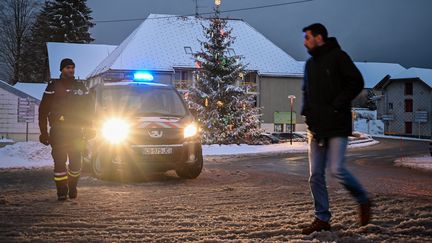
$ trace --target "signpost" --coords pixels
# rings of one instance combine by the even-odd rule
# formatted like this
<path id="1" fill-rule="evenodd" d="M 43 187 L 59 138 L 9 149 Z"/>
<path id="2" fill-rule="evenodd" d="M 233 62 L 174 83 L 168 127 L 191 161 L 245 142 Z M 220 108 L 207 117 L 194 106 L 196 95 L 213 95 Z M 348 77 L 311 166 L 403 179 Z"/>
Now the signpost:
<path id="1" fill-rule="evenodd" d="M 290 143 L 292 146 L 293 132 L 293 116 L 292 118 L 293 113 L 294 99 L 297 98 L 293 95 L 288 96 L 288 99 L 290 99 L 290 106 L 291 120 L 290 118 L 291 124 L 290 122 L 291 126 L 291 130 Z"/>
<path id="2" fill-rule="evenodd" d="M 29 125 L 29 123 L 33 123 L 34 122 L 35 110 L 35 106 L 33 102 L 28 98 L 18 98 L 18 102 L 17 121 L 19 123 L 26 123 L 26 141 L 28 141 Z"/>
<path id="3" fill-rule="evenodd" d="M 421 138 L 421 123 L 426 123 L 428 120 L 428 112 L 426 111 L 415 111 L 414 116 L 414 121 L 418 123 L 418 130 L 419 138 Z"/>

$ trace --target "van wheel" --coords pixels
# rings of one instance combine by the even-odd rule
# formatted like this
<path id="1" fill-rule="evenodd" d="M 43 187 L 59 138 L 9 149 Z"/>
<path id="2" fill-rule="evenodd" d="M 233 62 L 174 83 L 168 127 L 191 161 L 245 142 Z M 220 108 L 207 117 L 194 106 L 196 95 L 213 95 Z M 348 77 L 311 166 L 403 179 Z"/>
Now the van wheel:
<path id="1" fill-rule="evenodd" d="M 185 179 L 193 179 L 197 178 L 200 174 L 202 170 L 203 166 L 203 157 L 201 151 L 198 155 L 197 161 L 194 164 L 190 165 L 186 164 L 182 167 L 175 170 L 176 173 L 180 178 Z"/>
<path id="2" fill-rule="evenodd" d="M 105 180 L 109 180 L 113 179 L 115 170 L 112 161 L 112 157 L 108 155 L 104 155 L 100 153 L 98 153 L 93 156 L 92 155 L 91 168 L 92 172 L 95 177 L 99 179 Z"/>

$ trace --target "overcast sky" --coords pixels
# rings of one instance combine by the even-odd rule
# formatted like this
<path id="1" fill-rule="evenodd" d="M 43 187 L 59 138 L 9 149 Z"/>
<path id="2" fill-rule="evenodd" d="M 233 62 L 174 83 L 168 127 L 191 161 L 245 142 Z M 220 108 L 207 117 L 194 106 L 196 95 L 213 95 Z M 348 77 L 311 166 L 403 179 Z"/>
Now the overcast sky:
<path id="1" fill-rule="evenodd" d="M 268 8 L 227 13 L 227 17 L 243 19 L 297 60 L 306 60 L 308 56 L 303 46 L 302 27 L 315 22 L 320 22 L 326 25 L 331 36 L 337 37 L 343 49 L 347 51 L 355 61 L 386 62 L 399 63 L 406 67 L 419 67 L 432 68 L 432 0 L 317 0 L 310 2 Z M 147 17 L 150 13 L 186 15 L 195 13 L 195 4 L 193 0 L 88 0 L 88 5 L 92 8 L 94 21 L 143 18 Z M 96 26 L 91 30 L 95 43 L 112 44 L 119 45 L 143 20 L 138 21 L 102 23 L 96 21 Z M 243 8 L 296 1 L 299 0 L 222 0 L 222 10 Z M 200 13 L 211 11 L 214 5 L 214 0 L 198 0 Z"/>

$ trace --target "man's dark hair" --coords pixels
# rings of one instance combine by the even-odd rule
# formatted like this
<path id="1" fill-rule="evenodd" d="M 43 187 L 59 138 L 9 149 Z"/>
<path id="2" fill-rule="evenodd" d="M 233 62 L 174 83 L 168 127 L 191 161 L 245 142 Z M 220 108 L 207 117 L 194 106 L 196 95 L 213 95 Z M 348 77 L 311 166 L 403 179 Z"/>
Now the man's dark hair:
<path id="1" fill-rule="evenodd" d="M 319 23 L 315 23 L 303 28 L 303 32 L 310 31 L 311 31 L 312 35 L 316 37 L 316 36 L 321 35 L 324 41 L 326 41 L 328 38 L 328 32 L 326 28 L 323 24 Z"/>

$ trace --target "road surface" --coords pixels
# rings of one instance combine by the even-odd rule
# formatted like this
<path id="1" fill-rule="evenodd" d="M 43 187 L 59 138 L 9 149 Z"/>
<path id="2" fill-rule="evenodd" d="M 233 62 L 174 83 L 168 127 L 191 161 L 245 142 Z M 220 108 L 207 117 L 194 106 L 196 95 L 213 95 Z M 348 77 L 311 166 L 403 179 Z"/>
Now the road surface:
<path id="1" fill-rule="evenodd" d="M 372 147 L 352 149 L 348 154 L 348 166 L 369 191 L 375 202 L 373 221 L 369 225 L 362 227 L 357 226 L 357 206 L 347 192 L 331 178 L 328 179 L 333 217 L 331 232 L 321 232 L 306 236 L 300 234 L 300 227 L 309 224 L 313 218 L 313 206 L 308 184 L 308 163 L 306 154 L 297 154 L 255 157 L 244 157 L 206 158 L 204 172 L 196 180 L 180 180 L 171 172 L 161 175 L 147 175 L 143 180 L 123 182 L 108 182 L 95 179 L 88 174 L 84 174 L 79 185 L 79 199 L 74 201 L 57 202 L 51 168 L 0 170 L 0 242 L 37 240 L 42 241 L 151 241 L 166 242 L 181 241 L 224 242 L 260 241 L 281 242 L 291 241 L 296 242 L 336 241 L 343 242 L 432 242 L 432 174 L 400 167 L 394 167 L 393 162 L 396 158 L 427 153 L 427 142 L 380 139 L 381 143 Z"/>

